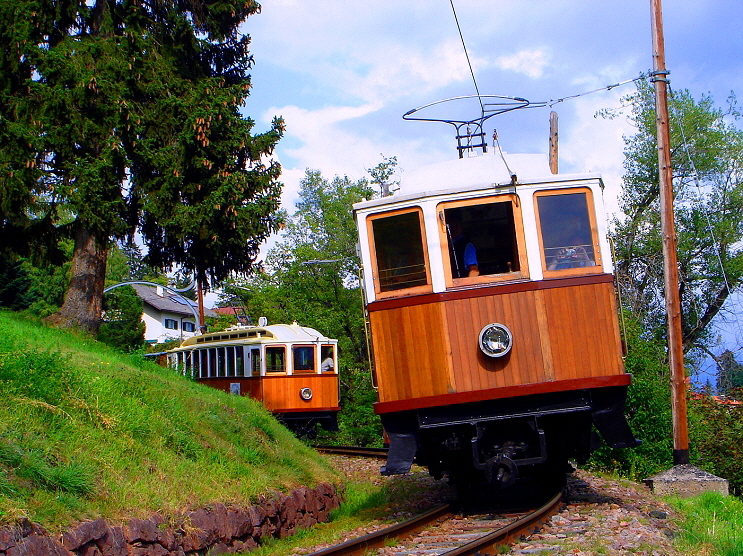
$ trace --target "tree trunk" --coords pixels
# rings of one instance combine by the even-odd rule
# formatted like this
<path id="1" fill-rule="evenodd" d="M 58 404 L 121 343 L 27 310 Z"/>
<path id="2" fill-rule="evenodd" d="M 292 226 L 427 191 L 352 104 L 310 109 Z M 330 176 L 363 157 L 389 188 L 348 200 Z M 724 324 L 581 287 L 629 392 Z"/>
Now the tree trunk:
<path id="1" fill-rule="evenodd" d="M 107 247 L 88 229 L 83 224 L 79 224 L 76 234 L 70 281 L 62 307 L 55 313 L 46 318 L 45 321 L 55 326 L 66 328 L 78 328 L 90 333 L 96 334 L 100 325 L 107 258 Z"/>

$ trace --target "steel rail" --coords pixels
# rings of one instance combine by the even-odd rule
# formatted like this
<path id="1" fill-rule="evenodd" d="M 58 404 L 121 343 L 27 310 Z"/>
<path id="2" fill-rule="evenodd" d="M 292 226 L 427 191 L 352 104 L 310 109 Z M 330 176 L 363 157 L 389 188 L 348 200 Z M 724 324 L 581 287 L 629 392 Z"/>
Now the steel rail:
<path id="1" fill-rule="evenodd" d="M 386 458 L 388 454 L 388 449 L 384 448 L 354 447 L 352 446 L 313 446 L 314 449 L 322 453 L 363 457 L 382 459 Z"/>
<path id="2" fill-rule="evenodd" d="M 425 513 L 395 525 L 331 547 L 313 553 L 309 556 L 325 556 L 358 555 L 367 554 L 368 550 L 384 546 L 389 539 L 402 538 L 411 536 L 429 526 L 434 522 L 445 518 L 452 513 L 448 504 L 443 504 Z"/>
<path id="3" fill-rule="evenodd" d="M 543 506 L 521 518 L 493 532 L 460 547 L 444 553 L 445 556 L 453 556 L 483 554 L 487 550 L 495 550 L 499 547 L 508 544 L 518 539 L 525 534 L 531 534 L 557 512 L 562 501 L 562 491 L 560 491 Z"/>
<path id="4" fill-rule="evenodd" d="M 562 501 L 562 490 L 555 495 L 544 505 L 507 525 L 466 544 L 446 552 L 441 556 L 483 555 L 488 550 L 496 550 L 501 546 L 509 544 L 525 535 L 531 535 L 553 515 L 557 512 Z M 445 504 L 399 524 L 378 531 L 313 553 L 309 556 L 332 556 L 368 554 L 368 550 L 385 546 L 390 539 L 410 537 L 434 523 L 445 519 L 452 514 L 450 506 Z"/>

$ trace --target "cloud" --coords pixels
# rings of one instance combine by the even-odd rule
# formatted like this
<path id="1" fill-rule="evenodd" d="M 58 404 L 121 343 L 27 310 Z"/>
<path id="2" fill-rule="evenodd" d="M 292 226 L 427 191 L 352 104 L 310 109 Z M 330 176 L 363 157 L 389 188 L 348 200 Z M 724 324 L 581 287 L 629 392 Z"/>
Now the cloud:
<path id="1" fill-rule="evenodd" d="M 540 78 L 543 74 L 544 70 L 548 63 L 550 56 L 542 50 L 535 49 L 533 50 L 522 50 L 513 55 L 498 57 L 495 62 L 495 66 L 501 69 L 524 74 L 533 79 Z"/>

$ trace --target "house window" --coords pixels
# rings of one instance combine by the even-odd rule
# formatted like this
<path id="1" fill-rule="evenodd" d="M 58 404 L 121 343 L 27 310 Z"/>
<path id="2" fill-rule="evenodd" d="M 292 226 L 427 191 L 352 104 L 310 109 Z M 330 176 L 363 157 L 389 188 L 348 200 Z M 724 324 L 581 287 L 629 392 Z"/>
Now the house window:
<path id="1" fill-rule="evenodd" d="M 590 196 L 590 190 L 570 190 L 566 192 L 549 191 L 536 193 L 536 197 L 543 268 L 546 276 L 555 275 L 599 272 L 600 254 Z"/>
<path id="2" fill-rule="evenodd" d="M 165 318 L 164 321 L 164 325 L 166 329 L 177 330 L 178 330 L 178 321 L 173 319 Z"/>
<path id="3" fill-rule="evenodd" d="M 187 321 L 183 321 L 182 325 L 183 329 L 183 331 L 188 332 L 194 332 L 195 330 L 195 323 Z"/>
<path id="4" fill-rule="evenodd" d="M 379 215 L 370 219 L 371 233 L 373 244 L 372 252 L 375 258 L 376 274 L 376 289 L 378 293 L 392 292 L 415 289 L 408 293 L 417 293 L 422 289 L 426 289 L 430 282 L 424 245 L 421 211 L 417 209 L 396 213 Z"/>

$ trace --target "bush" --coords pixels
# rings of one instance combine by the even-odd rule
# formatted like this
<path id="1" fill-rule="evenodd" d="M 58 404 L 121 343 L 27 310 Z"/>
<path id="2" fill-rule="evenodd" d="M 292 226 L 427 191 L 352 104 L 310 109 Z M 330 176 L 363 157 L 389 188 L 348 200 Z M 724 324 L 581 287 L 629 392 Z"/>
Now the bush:
<path id="1" fill-rule="evenodd" d="M 743 492 L 743 435 L 743 405 L 734 405 L 721 403 L 721 399 L 706 395 L 692 397 L 689 407 L 689 424 L 690 444 L 694 449 L 695 455 L 693 463 L 703 469 L 729 481 L 731 492 L 740 496 Z M 743 390 L 737 390 L 737 399 L 743 399 Z"/>
<path id="2" fill-rule="evenodd" d="M 110 346 L 125 351 L 134 351 L 144 346 L 145 323 L 142 321 L 143 303 L 132 286 L 125 286 L 113 290 L 104 296 L 104 307 L 103 320 L 98 333 L 98 339 Z"/>
<path id="3" fill-rule="evenodd" d="M 663 341 L 650 337 L 643 333 L 640 323 L 631 317 L 627 317 L 626 341 L 628 350 L 625 362 L 625 368 L 632 376 L 632 383 L 629 388 L 625 413 L 635 436 L 641 440 L 642 444 L 635 448 L 618 450 L 603 446 L 592 455 L 588 465 L 602 470 L 615 471 L 634 480 L 642 479 L 673 466 L 672 418 L 671 409 L 670 382 Z"/>

